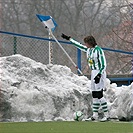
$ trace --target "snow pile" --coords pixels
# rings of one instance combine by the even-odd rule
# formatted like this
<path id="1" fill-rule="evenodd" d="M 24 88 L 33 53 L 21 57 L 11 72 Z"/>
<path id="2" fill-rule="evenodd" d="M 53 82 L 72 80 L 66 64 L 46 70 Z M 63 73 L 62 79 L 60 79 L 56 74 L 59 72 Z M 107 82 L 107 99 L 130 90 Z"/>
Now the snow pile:
<path id="1" fill-rule="evenodd" d="M 84 76 L 78 76 L 72 72 L 69 68 L 65 66 L 55 65 L 44 65 L 27 58 L 20 55 L 12 55 L 14 56 L 2 57 L 0 59 L 0 77 L 1 81 L 0 102 L 0 121 L 36 121 L 59 120 L 73 120 L 73 113 L 78 110 L 82 110 L 86 117 L 92 113 L 91 107 L 92 99 L 90 89 L 90 81 Z M 133 89 L 133 84 L 129 86 L 125 87 L 118 88 L 115 84 L 110 84 L 110 82 L 107 78 L 107 91 L 104 93 L 107 98 L 110 111 L 110 116 L 113 118 L 120 118 L 130 119 L 131 115 L 133 111 L 133 94 L 132 87 Z"/>
<path id="2" fill-rule="evenodd" d="M 117 87 L 116 84 L 112 84 L 106 87 L 108 87 L 106 94 L 106 96 L 108 100 L 109 105 L 110 115 L 113 118 L 118 118 L 120 120 L 130 120 L 133 115 L 133 82 L 131 85 L 127 86 Z"/>

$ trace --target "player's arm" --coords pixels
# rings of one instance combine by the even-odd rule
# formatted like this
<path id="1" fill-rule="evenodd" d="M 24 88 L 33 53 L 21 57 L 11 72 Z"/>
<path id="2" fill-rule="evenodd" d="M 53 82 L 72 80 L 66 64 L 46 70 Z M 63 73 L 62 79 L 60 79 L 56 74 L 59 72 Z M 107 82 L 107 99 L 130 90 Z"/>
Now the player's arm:
<path id="1" fill-rule="evenodd" d="M 71 43 L 72 41 L 72 44 L 81 50 L 85 52 L 87 51 L 87 47 L 75 40 L 69 36 L 68 36 L 64 34 L 61 35 L 62 38 L 70 41 Z"/>
<path id="2" fill-rule="evenodd" d="M 100 70 L 99 72 L 101 75 L 106 68 L 106 63 L 105 56 L 102 50 L 103 49 L 98 49 L 99 59 L 100 66 L 99 64 L 100 68 L 98 69 Z"/>
<path id="3" fill-rule="evenodd" d="M 106 60 L 103 52 L 101 48 L 98 48 L 97 51 L 98 60 L 99 64 L 99 72 L 94 79 L 96 84 L 98 84 L 100 81 L 101 75 L 106 68 Z"/>

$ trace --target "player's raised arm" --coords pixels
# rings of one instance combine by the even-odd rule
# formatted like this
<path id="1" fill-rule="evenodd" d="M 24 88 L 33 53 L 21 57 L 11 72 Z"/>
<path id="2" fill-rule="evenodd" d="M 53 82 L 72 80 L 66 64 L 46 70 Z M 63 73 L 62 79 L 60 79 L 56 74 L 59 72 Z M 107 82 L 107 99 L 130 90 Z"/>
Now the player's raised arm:
<path id="1" fill-rule="evenodd" d="M 68 36 L 62 33 L 61 37 L 64 39 L 69 40 L 71 43 L 72 41 L 72 44 L 81 50 L 85 52 L 87 51 L 87 47 L 77 41 L 72 38 L 70 37 L 72 36 Z"/>

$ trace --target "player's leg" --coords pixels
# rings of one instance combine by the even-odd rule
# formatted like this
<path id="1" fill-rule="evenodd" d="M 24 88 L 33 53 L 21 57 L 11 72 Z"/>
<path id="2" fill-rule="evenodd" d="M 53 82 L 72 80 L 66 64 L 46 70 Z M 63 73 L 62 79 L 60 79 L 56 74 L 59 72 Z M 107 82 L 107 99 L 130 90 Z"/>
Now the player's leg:
<path id="1" fill-rule="evenodd" d="M 103 72 L 102 76 L 101 77 L 100 82 L 97 84 L 95 84 L 95 89 L 98 90 L 98 98 L 100 101 L 100 106 L 101 106 L 104 113 L 104 117 L 100 120 L 103 121 L 107 121 L 109 116 L 108 115 L 108 109 L 107 102 L 104 96 L 103 95 L 103 88 L 105 87 L 106 77 L 106 72 Z M 100 92 L 99 90 L 100 88 Z"/>
<path id="2" fill-rule="evenodd" d="M 102 120 L 103 121 L 109 120 L 108 119 L 109 115 L 108 114 L 108 107 L 106 98 L 103 96 L 100 98 L 100 102 L 103 112 L 104 112 L 104 116 Z M 100 84 L 101 88 L 105 89 L 103 88 L 105 88 L 106 78 L 106 72 L 104 72 L 101 77 Z M 103 94 L 103 91 L 102 92 Z"/>
<path id="3" fill-rule="evenodd" d="M 100 120 L 103 121 L 107 121 L 109 119 L 108 110 L 107 102 L 105 98 L 103 96 L 100 100 L 101 106 L 104 113 L 104 117 Z"/>
<path id="4" fill-rule="evenodd" d="M 100 106 L 100 102 L 98 98 L 93 98 L 93 103 L 92 108 L 93 114 L 92 119 L 97 120 L 98 120 L 98 111 Z"/>
<path id="5" fill-rule="evenodd" d="M 98 117 L 98 112 L 100 105 L 100 99 L 98 99 L 99 92 L 95 91 L 92 91 L 92 95 L 93 99 L 92 104 L 92 110 L 93 114 L 92 117 L 91 117 L 85 120 L 88 121 L 95 121 L 96 120 L 97 122 L 99 115 Z"/>
<path id="6" fill-rule="evenodd" d="M 89 119 L 93 120 L 97 120 L 98 118 L 98 111 L 100 106 L 100 102 L 98 98 L 98 94 L 95 87 L 94 77 L 97 75 L 98 71 L 92 70 L 91 75 L 91 82 L 92 96 L 92 110 L 93 114 L 91 118 Z"/>

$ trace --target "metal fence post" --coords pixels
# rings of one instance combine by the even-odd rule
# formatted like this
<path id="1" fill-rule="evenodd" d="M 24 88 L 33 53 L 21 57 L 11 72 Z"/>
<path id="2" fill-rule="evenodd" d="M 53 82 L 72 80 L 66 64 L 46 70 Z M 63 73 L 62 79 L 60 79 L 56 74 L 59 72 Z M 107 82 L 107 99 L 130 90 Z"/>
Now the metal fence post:
<path id="1" fill-rule="evenodd" d="M 80 70 L 81 70 L 81 50 L 79 49 L 77 49 L 77 64 L 79 65 L 77 65 Z M 79 71 L 78 74 L 80 74 Z"/>
<path id="2" fill-rule="evenodd" d="M 13 48 L 14 54 L 17 54 L 17 37 L 14 36 L 14 40 L 13 38 L 14 42 Z"/>

